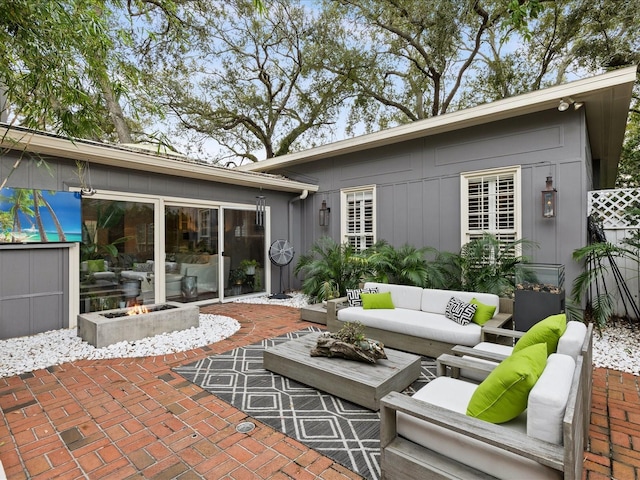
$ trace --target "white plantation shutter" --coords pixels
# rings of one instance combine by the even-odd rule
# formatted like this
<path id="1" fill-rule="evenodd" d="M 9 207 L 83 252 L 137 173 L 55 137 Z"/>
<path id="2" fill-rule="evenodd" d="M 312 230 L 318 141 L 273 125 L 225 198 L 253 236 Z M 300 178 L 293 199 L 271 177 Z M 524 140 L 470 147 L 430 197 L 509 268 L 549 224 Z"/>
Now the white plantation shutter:
<path id="1" fill-rule="evenodd" d="M 486 232 L 494 235 L 500 240 L 510 242 L 520 238 L 520 216 L 519 201 L 520 169 L 518 167 L 511 169 L 467 173 L 461 175 L 462 211 L 462 245 L 481 236 Z"/>
<path id="2" fill-rule="evenodd" d="M 375 187 L 365 187 L 357 190 L 342 190 L 343 219 L 343 239 L 351 245 L 358 251 L 364 250 L 372 246 L 375 242 Z"/>

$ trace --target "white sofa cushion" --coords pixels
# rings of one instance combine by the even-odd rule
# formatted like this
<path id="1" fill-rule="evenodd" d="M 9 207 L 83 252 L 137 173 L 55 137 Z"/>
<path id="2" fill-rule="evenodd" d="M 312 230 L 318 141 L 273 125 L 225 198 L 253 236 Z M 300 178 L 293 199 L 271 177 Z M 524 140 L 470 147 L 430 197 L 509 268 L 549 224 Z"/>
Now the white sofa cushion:
<path id="1" fill-rule="evenodd" d="M 481 327 L 473 322 L 464 326 L 447 319 L 443 315 L 400 308 L 392 310 L 365 310 L 361 307 L 348 307 L 338 311 L 337 316 L 340 321 L 359 322 L 366 326 L 407 335 L 443 342 L 469 346 L 474 346 L 480 342 L 481 334 Z"/>
<path id="2" fill-rule="evenodd" d="M 567 328 L 559 340 L 557 349 L 557 353 L 568 355 L 575 359 L 580 355 L 587 331 L 587 327 L 584 323 L 576 321 L 569 321 L 567 324 Z"/>
<path id="3" fill-rule="evenodd" d="M 507 479 L 542 479 L 561 478 L 561 473 L 518 455 L 486 444 L 482 442 L 420 420 L 402 413 L 397 413 L 397 428 L 400 435 L 429 449 L 498 478 Z M 414 394 L 413 398 L 465 415 L 467 405 L 477 386 L 471 383 L 447 377 L 438 377 Z M 512 420 L 499 426 L 524 434 L 526 433 L 526 413 Z"/>
<path id="4" fill-rule="evenodd" d="M 475 349 L 485 352 L 498 353 L 507 357 L 511 355 L 513 347 L 505 345 L 489 342 L 482 342 L 472 347 Z M 461 369 L 460 374 L 462 377 L 474 380 L 480 382 L 486 378 L 487 374 L 467 369 Z M 475 361 L 495 366 L 497 362 L 481 359 L 477 359 L 476 357 Z M 467 356 L 463 356 L 463 358 L 470 358 Z"/>
<path id="5" fill-rule="evenodd" d="M 468 292 L 434 289 L 424 289 L 420 309 L 426 312 L 438 313 L 444 315 L 446 310 L 446 306 L 451 298 L 455 297 L 467 303 L 468 303 L 474 298 L 485 305 L 496 306 L 494 317 L 499 313 L 499 298 L 497 295 L 485 293 Z"/>
<path id="6" fill-rule="evenodd" d="M 527 435 L 538 439 L 557 444 L 562 444 L 563 432 L 563 419 L 575 369 L 575 362 L 573 358 L 567 355 L 559 354 L 552 354 L 548 357 L 545 369 L 529 394 L 527 414 Z"/>
<path id="7" fill-rule="evenodd" d="M 391 293 L 392 300 L 395 307 L 418 311 L 421 309 L 422 293 L 423 289 L 419 287 L 411 286 L 390 284 L 370 282 L 366 282 L 363 288 L 377 288 L 380 293 L 392 292 Z"/>

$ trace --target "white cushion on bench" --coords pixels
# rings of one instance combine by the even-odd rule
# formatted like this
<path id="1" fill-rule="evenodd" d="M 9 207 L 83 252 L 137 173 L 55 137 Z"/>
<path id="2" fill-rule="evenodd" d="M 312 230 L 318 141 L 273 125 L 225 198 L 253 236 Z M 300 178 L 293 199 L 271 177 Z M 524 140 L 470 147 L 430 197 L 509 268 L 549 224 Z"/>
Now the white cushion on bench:
<path id="1" fill-rule="evenodd" d="M 584 343 L 587 332 L 587 327 L 584 323 L 576 321 L 568 321 L 566 330 L 559 340 L 557 349 L 557 353 L 568 355 L 575 359 L 580 355 L 582 347 Z"/>
<path id="2" fill-rule="evenodd" d="M 480 342 L 481 334 L 481 327 L 473 322 L 463 326 L 444 317 L 443 315 L 399 308 L 393 310 L 385 309 L 378 310 L 374 309 L 365 310 L 361 307 L 349 307 L 338 311 L 338 320 L 345 322 L 359 322 L 368 327 L 424 338 L 425 342 L 432 340 L 460 345 L 473 346 Z"/>
<path id="3" fill-rule="evenodd" d="M 482 442 L 420 420 L 402 413 L 397 413 L 397 430 L 400 435 L 424 447 L 498 478 L 509 479 L 544 479 L 561 478 L 560 472 L 518 455 L 486 444 Z M 412 397 L 465 415 L 468 403 L 478 385 L 447 377 L 438 377 L 414 394 Z M 526 432 L 526 412 L 515 419 L 500 426 L 525 434 Z"/>
<path id="4" fill-rule="evenodd" d="M 573 358 L 567 355 L 559 354 L 552 354 L 548 357 L 545 369 L 529 394 L 527 414 L 527 435 L 542 440 L 557 444 L 562 444 L 563 432 L 563 419 L 575 369 L 575 362 Z"/>
<path id="5" fill-rule="evenodd" d="M 372 282 L 366 282 L 363 288 L 377 288 L 380 293 L 390 292 L 394 306 L 394 307 L 414 310 L 419 311 L 422 299 L 422 295 L 423 289 L 419 287 L 413 286 L 389 284 Z"/>
<path id="6" fill-rule="evenodd" d="M 468 303 L 474 298 L 485 305 L 496 306 L 494 316 L 499 313 L 499 297 L 493 294 L 469 292 L 456 291 L 433 289 L 424 289 L 422 299 L 420 310 L 427 312 L 445 314 L 446 307 L 449 301 L 453 296 L 463 301 Z"/>
<path id="7" fill-rule="evenodd" d="M 472 347 L 475 349 L 485 352 L 498 353 L 504 355 L 505 357 L 510 356 L 513 350 L 513 347 L 505 345 L 489 342 L 482 342 Z M 480 382 L 486 378 L 487 374 L 467 369 L 461 369 L 460 374 L 462 377 L 471 379 Z M 495 366 L 497 362 L 483 359 L 475 359 L 475 361 Z M 463 358 L 470 358 L 467 356 L 463 356 Z"/>

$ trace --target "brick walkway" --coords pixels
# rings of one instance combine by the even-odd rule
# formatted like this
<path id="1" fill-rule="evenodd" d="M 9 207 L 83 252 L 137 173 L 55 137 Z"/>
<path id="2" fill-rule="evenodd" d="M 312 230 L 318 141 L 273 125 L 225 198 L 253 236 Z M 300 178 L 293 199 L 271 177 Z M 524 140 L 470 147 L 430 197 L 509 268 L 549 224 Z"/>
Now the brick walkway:
<path id="1" fill-rule="evenodd" d="M 235 426 L 248 418 L 245 414 L 204 391 L 171 371 L 173 367 L 308 326 L 307 322 L 299 321 L 299 310 L 286 307 L 244 304 L 223 304 L 203 308 L 202 312 L 231 316 L 241 322 L 241 329 L 232 337 L 206 347 L 174 355 L 133 359 L 79 361 L 0 380 L 0 460 L 9 479 L 37 478 L 76 479 L 128 479 L 143 478 L 166 479 L 224 478 L 233 479 L 359 479 L 357 475 L 296 441 L 259 423 L 250 434 L 236 433 Z M 585 478 L 589 480 L 610 478 L 640 480 L 640 404 L 637 377 L 610 370 L 597 369 L 595 373 L 590 452 L 586 453 Z"/>

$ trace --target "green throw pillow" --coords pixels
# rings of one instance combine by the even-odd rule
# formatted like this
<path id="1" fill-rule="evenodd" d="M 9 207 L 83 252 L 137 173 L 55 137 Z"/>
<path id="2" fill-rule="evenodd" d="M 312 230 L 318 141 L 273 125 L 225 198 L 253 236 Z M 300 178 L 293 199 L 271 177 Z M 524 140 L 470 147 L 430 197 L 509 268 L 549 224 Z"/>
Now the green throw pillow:
<path id="1" fill-rule="evenodd" d="M 390 292 L 386 292 L 382 293 L 361 293 L 360 295 L 363 305 L 363 309 L 395 309 L 394 305 L 392 301 L 391 294 Z"/>
<path id="2" fill-rule="evenodd" d="M 548 317 L 532 326 L 518 341 L 514 347 L 513 352 L 514 353 L 537 343 L 546 343 L 547 347 L 547 355 L 556 352 L 559 339 L 567 329 L 566 314 L 559 314 Z"/>
<path id="3" fill-rule="evenodd" d="M 98 260 L 87 260 L 87 268 L 89 273 L 100 272 L 101 272 L 105 271 L 105 267 L 104 260 L 100 259 Z"/>
<path id="4" fill-rule="evenodd" d="M 483 326 L 489 319 L 493 318 L 496 308 L 497 307 L 484 304 L 480 302 L 475 298 L 471 298 L 473 299 L 468 303 L 476 305 L 476 310 L 472 321 L 477 324 Z"/>
<path id="5" fill-rule="evenodd" d="M 547 358 L 545 343 L 540 343 L 524 349 L 511 355 L 501 362 L 477 388 L 472 396 L 467 408 L 466 415 L 493 423 L 503 423 L 514 419 L 526 409 L 529 393 L 537 381 L 545 367 Z"/>

